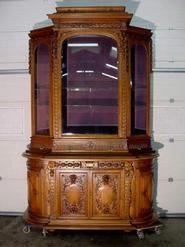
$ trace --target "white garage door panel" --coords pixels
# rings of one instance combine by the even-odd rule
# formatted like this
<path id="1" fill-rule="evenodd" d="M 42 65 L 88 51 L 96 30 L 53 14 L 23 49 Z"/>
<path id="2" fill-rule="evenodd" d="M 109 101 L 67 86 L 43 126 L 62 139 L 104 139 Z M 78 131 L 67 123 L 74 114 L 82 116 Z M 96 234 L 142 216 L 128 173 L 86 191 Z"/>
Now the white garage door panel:
<path id="1" fill-rule="evenodd" d="M 172 69 L 173 72 L 173 69 L 183 69 L 184 71 L 185 65 L 185 61 L 183 60 L 169 60 L 169 61 L 165 59 L 166 60 L 157 60 L 157 61 L 155 60 L 153 64 L 153 68 L 156 69 Z"/>
<path id="2" fill-rule="evenodd" d="M 6 32 L 7 30 L 14 31 L 28 31 L 32 29 L 34 24 L 38 22 L 40 22 L 46 19 L 48 19 L 47 18 L 46 14 L 54 12 L 55 8 L 55 1 L 51 1 L 39 0 L 35 1 L 21 0 L 22 1 L 18 0 L 11 1 L 1 0 L 1 10 L 0 21 L 1 25 L 0 30 L 1 32 L 4 31 Z"/>
<path id="3" fill-rule="evenodd" d="M 184 68 L 185 66 L 185 41 L 184 43 L 185 37 L 185 31 L 183 27 L 182 29 L 176 30 L 166 30 L 160 31 L 156 30 L 153 36 L 153 52 L 154 68 Z M 173 28 L 175 29 L 174 25 Z"/>
<path id="4" fill-rule="evenodd" d="M 175 0 L 177 1 L 171 0 L 166 0 L 158 1 L 160 0 L 155 1 L 151 0 L 143 0 L 139 2 L 139 5 L 135 15 L 154 23 L 156 27 L 169 27 L 173 26 L 184 27 L 185 19 L 184 13 L 185 5 L 185 1 L 183 0 Z"/>
<path id="5" fill-rule="evenodd" d="M 2 179 L 0 182 L 0 196 L 1 200 L 0 205 L 0 211 L 5 212 L 24 212 L 27 206 L 27 181 L 24 179 Z"/>
<path id="6" fill-rule="evenodd" d="M 20 33 L 14 32 L 10 32 L 12 33 L 0 33 L 0 55 L 1 53 L 0 60 L 0 69 L 9 69 L 9 68 L 13 69 L 22 68 L 20 69 L 28 68 L 28 50 L 29 52 L 28 45 L 28 34 L 23 32 L 18 32 Z"/>
<path id="7" fill-rule="evenodd" d="M 168 213 L 184 213 L 185 211 L 185 189 L 184 191 L 185 185 L 185 180 L 174 180 L 174 182 L 169 182 L 166 180 L 159 180 L 158 182 L 157 191 L 158 189 L 157 198 L 158 207 L 162 209 Z"/>
<path id="8" fill-rule="evenodd" d="M 31 95 L 30 91 L 31 91 L 30 75 L 28 74 L 19 74 L 3 75 L 4 74 L 0 75 L 0 82 L 1 86 L 0 95 L 0 102 L 12 102 L 19 101 L 17 102 L 24 101 L 30 101 Z"/>
<path id="9" fill-rule="evenodd" d="M 176 134 L 185 134 L 185 106 L 179 107 L 166 107 L 160 106 L 162 107 L 153 107 L 153 125 L 154 133 L 155 135 L 162 134 L 167 134 L 171 135 Z"/>
<path id="10" fill-rule="evenodd" d="M 26 175 L 26 159 L 23 157 L 22 156 L 23 153 L 26 149 L 28 142 L 24 141 L 23 142 L 9 141 L 2 141 L 4 142 L 0 142 L 0 148 L 1 152 L 0 159 L 0 175 L 3 179 L 6 178 L 12 178 L 21 179 L 25 179 Z"/>
<path id="11" fill-rule="evenodd" d="M 184 40 L 181 40 L 181 43 L 180 41 L 176 44 L 174 41 L 173 45 L 168 43 L 168 41 L 165 43 L 160 43 L 158 46 L 156 43 L 155 52 L 155 60 L 165 60 L 170 61 L 174 63 L 180 61 L 184 61 L 185 53 L 185 49 Z M 178 44 L 179 43 L 181 44 Z"/>
<path id="12" fill-rule="evenodd" d="M 19 106 L 9 107 L 11 106 L 0 106 L 0 135 L 12 135 L 10 134 L 17 135 L 23 135 L 24 129 L 24 121 L 23 123 L 24 115 L 24 108 Z M 14 120 L 10 121 L 11 117 Z"/>
<path id="13" fill-rule="evenodd" d="M 185 39 L 185 35 L 184 28 L 177 27 L 173 26 L 175 25 L 171 26 L 171 30 L 169 26 L 169 29 L 156 29 L 154 32 L 154 39 L 155 37 L 154 41 L 159 42 L 157 41 L 162 42 L 166 39 L 170 40 L 171 43 L 176 42 L 176 40 L 181 39 Z"/>
<path id="14" fill-rule="evenodd" d="M 159 157 L 158 164 L 158 177 L 161 179 L 167 179 L 171 178 L 179 180 L 185 180 L 185 168 L 184 163 L 176 163 L 178 162 L 173 163 L 170 161 L 167 163 L 163 163 Z"/>
<path id="15" fill-rule="evenodd" d="M 171 165 L 172 164 L 183 164 L 185 159 L 185 137 L 184 135 L 184 140 L 179 138 L 175 136 L 169 136 L 167 139 L 167 137 L 163 139 L 158 139 L 156 138 L 154 143 L 153 144 L 154 149 L 158 149 L 157 148 L 160 144 L 162 147 L 158 150 L 160 157 L 159 155 L 160 162 Z M 170 142 L 171 139 L 174 142 Z M 185 171 L 184 173 L 184 179 L 185 177 Z"/>
<path id="16" fill-rule="evenodd" d="M 0 103 L 0 141 L 3 140 L 27 140 L 30 135 L 31 126 L 30 113 L 30 102 L 25 102 L 23 103 Z"/>
<path id="17" fill-rule="evenodd" d="M 151 87 L 152 89 L 151 94 L 153 98 L 153 105 L 161 105 L 163 104 L 171 106 L 176 105 L 185 105 L 185 73 L 155 73 L 154 71 L 153 75 L 153 79 Z M 172 98 L 175 102 L 169 103 Z"/>

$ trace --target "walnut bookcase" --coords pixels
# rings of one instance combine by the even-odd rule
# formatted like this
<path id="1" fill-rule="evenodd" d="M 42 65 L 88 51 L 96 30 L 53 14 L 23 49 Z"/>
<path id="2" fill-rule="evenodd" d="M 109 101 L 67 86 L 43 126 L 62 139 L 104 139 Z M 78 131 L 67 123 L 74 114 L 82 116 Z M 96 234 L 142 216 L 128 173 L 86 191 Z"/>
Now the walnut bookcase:
<path id="1" fill-rule="evenodd" d="M 151 30 L 129 26 L 133 14 L 126 13 L 124 7 L 81 7 L 67 8 L 58 7 L 56 13 L 47 15 L 53 22 L 53 26 L 30 31 L 30 69 L 32 85 L 32 134 L 30 146 L 23 155 L 27 158 L 28 176 L 28 208 L 24 216 L 26 223 L 23 232 L 29 232 L 31 224 L 43 228 L 43 234 L 46 230 L 63 229 L 121 229 L 126 231 L 137 230 L 138 236 L 143 238 L 143 229 L 154 228 L 158 233 L 160 224 L 154 214 L 152 206 L 153 194 L 153 163 L 157 156 L 156 152 L 152 150 L 150 142 L 150 90 L 151 54 Z"/>

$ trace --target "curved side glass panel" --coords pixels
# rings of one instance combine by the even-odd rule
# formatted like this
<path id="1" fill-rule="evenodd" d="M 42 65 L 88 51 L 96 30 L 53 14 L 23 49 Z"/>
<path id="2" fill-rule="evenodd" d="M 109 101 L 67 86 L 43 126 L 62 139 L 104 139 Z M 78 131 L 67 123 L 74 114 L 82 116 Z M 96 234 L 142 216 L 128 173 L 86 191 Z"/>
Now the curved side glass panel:
<path id="1" fill-rule="evenodd" d="M 49 92 L 50 88 L 49 84 L 50 84 L 49 76 L 50 72 L 49 57 L 49 49 L 47 45 L 43 44 L 42 44 L 37 47 L 37 48 L 35 52 L 35 121 L 36 125 L 35 128 L 36 134 L 41 135 L 49 135 Z"/>
<path id="2" fill-rule="evenodd" d="M 146 134 L 146 130 L 147 106 L 147 55 L 145 47 L 139 44 L 136 44 L 132 46 L 131 51 L 131 133 L 135 135 L 144 134 Z"/>
<path id="3" fill-rule="evenodd" d="M 82 36 L 77 36 L 64 41 L 62 47 L 62 132 L 66 134 L 118 134 L 118 67 L 117 44 L 113 39 L 104 36 L 88 35 L 84 35 Z"/>

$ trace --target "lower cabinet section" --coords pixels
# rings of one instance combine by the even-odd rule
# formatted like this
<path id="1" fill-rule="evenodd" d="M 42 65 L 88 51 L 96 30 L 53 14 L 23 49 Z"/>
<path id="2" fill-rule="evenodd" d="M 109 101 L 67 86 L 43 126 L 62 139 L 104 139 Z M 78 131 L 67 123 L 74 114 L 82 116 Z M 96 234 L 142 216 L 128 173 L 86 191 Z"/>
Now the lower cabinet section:
<path id="1" fill-rule="evenodd" d="M 151 226 L 156 220 L 153 215 L 152 204 L 152 188 L 153 184 L 152 171 L 152 165 L 154 156 L 150 155 L 144 156 L 138 157 L 129 157 L 119 159 L 115 158 L 110 159 L 101 158 L 92 160 L 87 158 L 71 159 L 66 159 L 50 157 L 41 158 L 32 156 L 28 157 L 28 208 L 25 214 L 25 219 L 27 223 L 43 226 L 47 228 L 56 229 L 116 229 L 131 230 L 138 226 Z"/>

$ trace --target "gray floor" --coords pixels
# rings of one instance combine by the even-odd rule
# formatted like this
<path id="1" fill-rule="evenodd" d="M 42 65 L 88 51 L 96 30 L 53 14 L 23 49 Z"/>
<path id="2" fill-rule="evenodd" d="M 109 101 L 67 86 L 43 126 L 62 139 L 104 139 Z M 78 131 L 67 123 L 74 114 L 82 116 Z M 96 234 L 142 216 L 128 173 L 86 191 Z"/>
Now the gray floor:
<path id="1" fill-rule="evenodd" d="M 24 234 L 22 230 L 24 223 L 21 217 L 10 217 L 0 216 L 0 246 L 5 247 L 51 247 L 55 246 L 68 247 L 111 247 L 154 247 L 160 246 L 161 247 L 165 246 L 180 247 L 185 247 L 185 219 L 161 219 L 161 221 L 164 225 L 162 232 L 159 236 L 154 233 L 150 231 L 145 231 L 145 237 L 142 241 L 138 239 L 135 232 L 129 233 L 125 233 L 121 231 L 57 231 L 50 233 L 45 237 L 41 234 L 41 229 L 33 228 L 29 234 Z"/>

